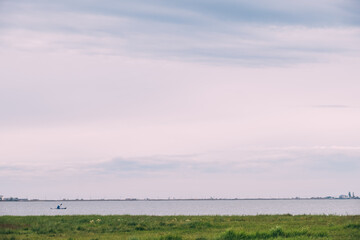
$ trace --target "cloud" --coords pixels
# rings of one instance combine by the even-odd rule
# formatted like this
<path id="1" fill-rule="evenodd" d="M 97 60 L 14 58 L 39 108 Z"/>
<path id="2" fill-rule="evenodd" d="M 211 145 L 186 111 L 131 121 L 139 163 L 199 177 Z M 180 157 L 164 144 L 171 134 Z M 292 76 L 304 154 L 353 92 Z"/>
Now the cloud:
<path id="1" fill-rule="evenodd" d="M 110 161 L 105 162 L 95 165 L 93 169 L 98 173 L 107 174 L 111 173 L 116 174 L 123 174 L 130 175 L 136 173 L 144 174 L 145 173 L 152 173 L 167 172 L 171 171 L 178 170 L 180 166 L 179 162 L 173 162 L 160 160 L 156 158 L 148 157 L 136 159 L 130 159 L 116 158 Z"/>
<path id="2" fill-rule="evenodd" d="M 336 109 L 347 108 L 351 108 L 351 106 L 345 105 L 339 105 L 331 104 L 329 105 L 316 105 L 312 107 L 317 108 L 332 108 Z"/>
<path id="3" fill-rule="evenodd" d="M 358 55 L 358 48 L 360 19 L 354 10 L 360 7 L 355 1 L 312 2 L 304 1 L 297 3 L 277 0 L 269 1 L 184 1 L 180 2 L 156 1 L 135 1 L 127 2 L 107 1 L 99 3 L 95 1 L 86 2 L 79 0 L 56 3 L 48 1 L 18 2 L 14 3 L 7 1 L 3 5 L 5 15 L 0 20 L 3 34 L 0 40 L 0 46 L 30 51 L 76 51 L 87 54 L 113 55 L 188 61 L 196 61 L 259 66 L 276 65 L 286 65 L 323 60 L 334 54 L 339 55 Z"/>
<path id="4" fill-rule="evenodd" d="M 329 2 L 325 0 L 315 1 L 306 0 L 298 3 L 281 0 L 258 0 L 249 2 L 244 0 L 236 1 L 231 0 L 219 1 L 207 1 L 201 0 L 196 2 L 187 0 L 179 2 L 175 1 L 168 1 L 150 0 L 152 1 L 139 0 L 128 2 L 120 2 L 112 0 L 107 0 L 100 3 L 96 1 L 82 1 L 84 0 L 55 2 L 46 0 L 37 0 L 29 4 L 25 1 L 17 1 L 15 4 L 10 1 L 5 2 L 5 6 L 21 8 L 22 11 L 31 10 L 39 10 L 87 13 L 110 16 L 123 16 L 143 21 L 158 22 L 177 24 L 206 25 L 210 27 L 211 20 L 229 22 L 248 22 L 272 24 L 288 24 L 317 26 L 338 25 L 355 25 L 360 23 L 360 18 L 357 13 L 360 5 L 356 0 L 337 0 Z"/>
<path id="5" fill-rule="evenodd" d="M 110 161 L 96 165 L 95 169 L 100 173 L 106 173 L 121 174 L 128 173 L 132 174 L 137 173 L 144 174 L 176 174 L 180 173 L 195 174 L 236 174 L 255 175 L 260 174 L 275 174 L 285 170 L 294 173 L 299 169 L 308 173 L 312 172 L 336 174 L 349 173 L 356 172 L 359 168 L 360 152 L 358 148 L 347 149 L 328 147 L 316 148 L 297 148 L 289 149 L 285 148 L 275 149 L 262 149 L 244 150 L 225 152 L 219 152 L 179 156 L 174 157 L 170 156 L 165 156 L 134 158 L 122 159 L 124 158 L 116 158 Z"/>
<path id="6" fill-rule="evenodd" d="M 313 157 L 317 160 L 310 163 L 306 166 L 306 170 L 312 171 L 318 173 L 322 173 L 327 172 L 335 174 L 341 173 L 350 174 L 356 174 L 359 169 L 360 156 L 349 156 L 346 154 L 332 154 L 334 155 L 329 155 L 325 156 L 321 155 Z"/>
<path id="7" fill-rule="evenodd" d="M 156 198 L 172 196 L 181 198 L 214 196 L 219 197 L 237 197 L 316 196 L 338 194 L 349 189 L 356 192 L 360 166 L 360 147 L 332 147 L 319 147 L 259 148 L 212 152 L 190 155 L 165 155 L 134 157 L 117 157 L 110 160 L 89 163 L 45 163 L 34 165 L 2 163 L 0 167 L 0 180 L 5 183 L 3 194 L 17 196 L 21 193 L 25 196 L 58 199 L 65 197 L 70 198 L 114 198 L 137 197 L 142 198 L 149 197 Z"/>
<path id="8" fill-rule="evenodd" d="M 319 147 L 307 148 L 296 147 L 292 148 L 270 148 L 229 151 L 212 152 L 192 155 L 165 155 L 123 158 L 116 158 L 106 161 L 87 163 L 72 163 L 50 165 L 48 164 L 39 164 L 36 166 L 31 166 L 24 164 L 6 164 L 0 165 L 0 172 L 3 174 L 36 176 L 50 174 L 67 175 L 76 174 L 92 176 L 103 175 L 112 175 L 120 177 L 145 177 L 181 175 L 224 175 L 228 174 L 233 175 L 276 175 L 280 173 L 286 177 L 293 174 L 298 175 L 299 170 L 306 174 L 336 174 L 334 175 L 353 173 L 359 170 L 360 166 L 360 148 L 356 147 Z"/>

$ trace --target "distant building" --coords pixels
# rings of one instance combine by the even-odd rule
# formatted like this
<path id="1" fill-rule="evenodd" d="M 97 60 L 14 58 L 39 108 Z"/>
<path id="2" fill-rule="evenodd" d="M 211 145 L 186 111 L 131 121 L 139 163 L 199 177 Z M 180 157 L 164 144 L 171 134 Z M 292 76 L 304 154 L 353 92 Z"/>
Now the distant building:
<path id="1" fill-rule="evenodd" d="M 0 201 L 4 200 L 3 199 L 3 195 L 0 195 Z"/>
<path id="2" fill-rule="evenodd" d="M 339 199 L 348 199 L 350 197 L 347 195 L 341 195 L 340 194 Z"/>

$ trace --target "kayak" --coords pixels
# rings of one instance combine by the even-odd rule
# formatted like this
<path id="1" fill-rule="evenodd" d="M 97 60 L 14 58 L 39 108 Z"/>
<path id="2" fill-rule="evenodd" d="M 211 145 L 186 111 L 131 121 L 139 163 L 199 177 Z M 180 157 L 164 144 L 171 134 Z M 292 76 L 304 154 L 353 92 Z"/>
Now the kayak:
<path id="1" fill-rule="evenodd" d="M 49 209 L 57 210 L 61 210 L 68 209 L 66 207 L 64 208 L 51 208 Z"/>

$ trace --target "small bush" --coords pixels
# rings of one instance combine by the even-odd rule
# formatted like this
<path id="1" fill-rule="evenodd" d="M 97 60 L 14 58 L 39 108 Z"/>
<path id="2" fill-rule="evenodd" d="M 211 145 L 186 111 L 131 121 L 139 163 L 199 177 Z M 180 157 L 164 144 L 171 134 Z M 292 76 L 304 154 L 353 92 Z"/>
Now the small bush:
<path id="1" fill-rule="evenodd" d="M 79 231 L 84 231 L 86 229 L 84 227 L 80 226 L 78 226 L 77 229 Z"/>
<path id="2" fill-rule="evenodd" d="M 15 233 L 13 230 L 9 229 L 0 229 L 0 234 L 11 234 Z"/>
<path id="3" fill-rule="evenodd" d="M 318 232 L 320 233 L 308 234 L 308 235 L 316 237 L 328 237 L 328 234 L 323 232 Z"/>
<path id="4" fill-rule="evenodd" d="M 222 240 L 237 240 L 246 239 L 250 239 L 249 235 L 244 232 L 241 232 L 237 233 L 232 230 L 230 230 L 226 232 L 219 238 Z"/>
<path id="5" fill-rule="evenodd" d="M 160 240 L 182 240 L 182 237 L 174 235 L 166 235 L 168 236 L 161 237 Z"/>
<path id="6" fill-rule="evenodd" d="M 186 226 L 188 226 L 190 228 L 197 229 L 208 228 L 212 227 L 212 224 L 209 222 L 201 222 L 197 221 L 199 222 L 191 222 L 186 224 Z"/>
<path id="7" fill-rule="evenodd" d="M 280 237 L 285 236 L 285 234 L 281 227 L 277 226 L 276 227 L 270 230 L 270 236 L 275 238 L 276 237 Z"/>
<path id="8" fill-rule="evenodd" d="M 282 228 L 277 226 L 269 231 L 270 232 L 259 232 L 253 233 L 239 232 L 235 232 L 232 230 L 230 230 L 224 233 L 224 234 L 220 236 L 219 240 L 233 240 L 254 239 L 269 239 L 286 238 L 290 238 L 302 236 L 313 237 L 326 237 L 329 235 L 326 233 L 321 232 L 319 233 L 309 233 L 305 230 L 301 231 L 295 231 L 285 232 Z"/>
<path id="9" fill-rule="evenodd" d="M 0 239 L 4 240 L 16 240 L 15 236 L 11 236 L 10 238 L 4 237 Z"/>
<path id="10" fill-rule="evenodd" d="M 345 226 L 345 228 L 350 229 L 359 229 L 360 231 L 360 224 L 349 224 Z"/>
<path id="11" fill-rule="evenodd" d="M 141 231 L 147 230 L 142 226 L 138 226 L 134 228 L 136 229 L 134 230 Z"/>

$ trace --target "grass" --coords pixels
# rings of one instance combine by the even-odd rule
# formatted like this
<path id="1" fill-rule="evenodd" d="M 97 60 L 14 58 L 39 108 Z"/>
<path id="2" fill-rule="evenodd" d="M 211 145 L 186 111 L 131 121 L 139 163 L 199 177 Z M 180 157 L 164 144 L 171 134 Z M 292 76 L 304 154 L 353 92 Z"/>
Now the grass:
<path id="1" fill-rule="evenodd" d="M 87 215 L 83 216 L 0 216 L 0 240 L 39 239 L 58 239 L 71 240 L 80 239 L 96 240 L 115 239 L 138 240 L 148 239 L 171 240 L 183 240 L 187 239 L 202 240 L 227 240 L 250 239 L 298 239 L 317 239 L 321 240 L 330 239 L 360 239 L 360 216 L 350 216 L 300 215 L 296 216 L 286 215 L 233 216 L 146 216 L 112 215 L 108 216 Z"/>

